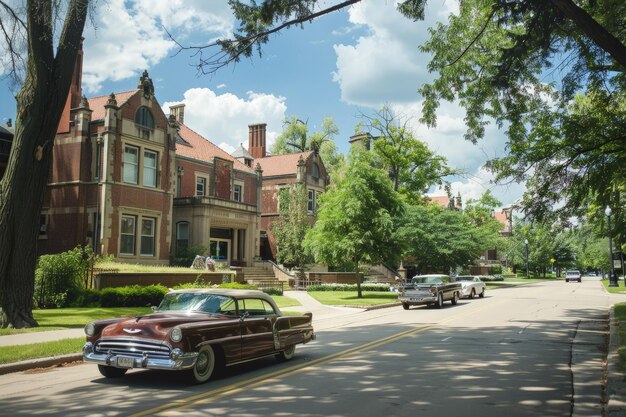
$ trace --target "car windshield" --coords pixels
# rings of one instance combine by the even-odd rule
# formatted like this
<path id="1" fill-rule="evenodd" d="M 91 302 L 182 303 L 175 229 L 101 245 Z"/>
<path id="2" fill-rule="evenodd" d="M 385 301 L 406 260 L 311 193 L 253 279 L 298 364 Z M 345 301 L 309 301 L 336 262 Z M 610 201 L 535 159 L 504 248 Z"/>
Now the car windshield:
<path id="1" fill-rule="evenodd" d="M 579 271 L 567 271 L 566 274 L 569 275 L 578 275 L 579 273 Z"/>
<path id="2" fill-rule="evenodd" d="M 417 284 L 427 283 L 430 284 L 438 284 L 443 282 L 447 282 L 449 281 L 449 277 L 435 276 L 417 276 L 412 279 L 412 283 Z"/>
<path id="3" fill-rule="evenodd" d="M 160 312 L 171 311 L 197 311 L 216 314 L 234 314 L 235 308 L 234 298 L 215 294 L 199 293 L 170 293 L 166 294 L 156 311 Z"/>

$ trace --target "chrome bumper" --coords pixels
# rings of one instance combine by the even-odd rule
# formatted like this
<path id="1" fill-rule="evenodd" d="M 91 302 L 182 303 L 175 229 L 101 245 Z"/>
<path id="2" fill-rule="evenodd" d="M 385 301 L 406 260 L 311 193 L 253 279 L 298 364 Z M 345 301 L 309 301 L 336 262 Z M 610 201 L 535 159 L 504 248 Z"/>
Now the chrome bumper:
<path id="1" fill-rule="evenodd" d="M 421 295 L 417 296 L 399 296 L 398 299 L 401 303 L 410 304 L 408 305 L 417 304 L 422 304 L 433 303 L 437 302 L 437 296 L 425 295 Z"/>
<path id="2" fill-rule="evenodd" d="M 198 355 L 197 352 L 184 353 L 180 351 L 176 352 L 174 351 L 169 359 L 149 358 L 145 352 L 141 357 L 135 357 L 123 355 L 116 355 L 109 352 L 106 354 L 94 352 L 92 342 L 87 342 L 83 347 L 83 360 L 86 362 L 96 363 L 102 365 L 130 369 L 135 368 L 144 369 L 177 370 L 188 369 L 194 366 Z"/>

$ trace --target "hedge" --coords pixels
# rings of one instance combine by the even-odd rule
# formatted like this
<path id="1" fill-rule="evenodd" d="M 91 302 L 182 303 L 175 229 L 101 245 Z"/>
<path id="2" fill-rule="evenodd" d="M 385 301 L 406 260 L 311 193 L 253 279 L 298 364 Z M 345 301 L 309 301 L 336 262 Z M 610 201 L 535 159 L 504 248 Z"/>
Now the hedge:
<path id="1" fill-rule="evenodd" d="M 320 285 L 309 285 L 307 288 L 307 292 L 316 291 L 357 291 L 357 284 L 322 284 Z M 376 284 L 364 283 L 360 285 L 362 291 L 368 291 L 387 292 L 391 290 L 390 284 L 380 283 Z"/>

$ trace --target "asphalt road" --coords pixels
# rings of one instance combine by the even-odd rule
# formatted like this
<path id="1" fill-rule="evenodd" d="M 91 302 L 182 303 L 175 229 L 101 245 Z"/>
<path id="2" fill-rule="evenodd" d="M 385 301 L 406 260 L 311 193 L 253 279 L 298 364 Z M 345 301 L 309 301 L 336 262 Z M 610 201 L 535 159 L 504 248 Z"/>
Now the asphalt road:
<path id="1" fill-rule="evenodd" d="M 260 416 L 480 416 L 602 416 L 602 362 L 605 348 L 608 307 L 614 302 L 597 281 L 586 277 L 582 283 L 549 282 L 489 291 L 484 299 L 462 300 L 456 307 L 447 302 L 442 310 L 417 306 L 406 311 L 399 307 L 367 311 L 339 309 L 330 314 L 320 314 L 314 322 L 318 339 L 297 349 L 296 358 L 282 365 L 269 358 L 226 369 L 225 375 L 202 385 L 192 385 L 180 373 L 134 370 L 121 379 L 104 379 L 93 364 L 85 364 L 0 376 L 0 416 L 142 416 L 146 415 L 255 417 Z"/>

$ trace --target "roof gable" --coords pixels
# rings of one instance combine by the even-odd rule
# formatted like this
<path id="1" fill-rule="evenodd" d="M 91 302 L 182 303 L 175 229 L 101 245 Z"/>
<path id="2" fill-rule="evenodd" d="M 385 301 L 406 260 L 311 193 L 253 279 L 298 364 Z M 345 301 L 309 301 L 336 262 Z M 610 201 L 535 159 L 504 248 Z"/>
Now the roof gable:
<path id="1" fill-rule="evenodd" d="M 278 155 L 268 156 L 264 158 L 259 158 L 254 160 L 255 163 L 259 163 L 263 172 L 264 177 L 270 176 L 293 175 L 297 175 L 297 165 L 300 158 L 306 161 L 313 153 L 311 150 L 306 152 Z"/>

